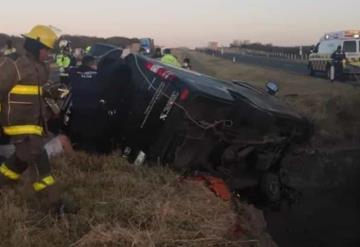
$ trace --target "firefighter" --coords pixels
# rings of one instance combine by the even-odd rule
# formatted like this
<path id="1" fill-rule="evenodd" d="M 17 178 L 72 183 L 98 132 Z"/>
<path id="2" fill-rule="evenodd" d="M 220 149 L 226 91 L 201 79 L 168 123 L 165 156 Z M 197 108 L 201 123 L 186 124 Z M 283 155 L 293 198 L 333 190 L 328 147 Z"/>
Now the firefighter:
<path id="1" fill-rule="evenodd" d="M 41 25 L 35 25 L 29 33 L 23 35 L 25 39 L 24 46 L 25 54 L 14 61 L 6 57 L 0 59 L 0 83 L 1 123 L 3 132 L 10 137 L 10 141 L 15 147 L 15 153 L 0 165 L 0 187 L 10 184 L 15 183 L 19 181 L 23 172 L 28 168 L 30 168 L 33 189 L 39 195 L 40 203 L 46 210 L 51 209 L 56 210 L 56 213 L 62 215 L 64 207 L 60 199 L 57 183 L 52 175 L 49 159 L 44 147 L 44 142 L 46 135 L 45 103 L 42 97 L 43 92 L 42 87 L 47 81 L 49 76 L 49 67 L 44 63 L 48 58 L 50 50 L 54 48 L 57 37 L 56 33 L 49 27 Z"/>
<path id="2" fill-rule="evenodd" d="M 332 62 L 331 77 L 330 75 L 332 81 L 337 77 L 341 77 L 343 74 L 343 62 L 346 57 L 345 53 L 342 51 L 342 47 L 340 46 L 338 46 L 335 52 L 331 55 Z"/>
<path id="3" fill-rule="evenodd" d="M 68 73 L 70 68 L 76 65 L 76 59 L 72 56 L 71 52 L 72 52 L 71 46 L 71 42 L 67 40 L 60 40 L 59 43 L 60 53 L 56 55 L 56 63 L 59 69 L 60 73 L 60 82 L 64 84 L 68 85 L 69 78 L 69 74 Z"/>
<path id="4" fill-rule="evenodd" d="M 181 66 L 179 62 L 177 60 L 175 56 L 171 53 L 171 49 L 170 49 L 166 48 L 168 49 L 164 49 L 164 54 L 162 58 L 161 57 L 161 62 L 165 64 L 168 64 L 173 66 L 178 67 L 180 68 Z"/>
<path id="5" fill-rule="evenodd" d="M 6 43 L 6 48 L 5 46 L 2 50 L 3 55 L 8 57 L 14 60 L 16 60 L 17 56 L 17 51 L 15 47 L 13 47 L 12 42 L 11 40 L 7 40 Z"/>

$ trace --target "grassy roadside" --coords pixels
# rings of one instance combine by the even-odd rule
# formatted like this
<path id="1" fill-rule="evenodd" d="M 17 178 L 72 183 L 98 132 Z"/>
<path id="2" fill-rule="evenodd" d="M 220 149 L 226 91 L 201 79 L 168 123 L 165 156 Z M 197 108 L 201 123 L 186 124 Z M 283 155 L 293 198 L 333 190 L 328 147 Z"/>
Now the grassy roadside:
<path id="1" fill-rule="evenodd" d="M 289 72 L 237 63 L 235 64 L 230 61 L 206 55 L 198 52 L 187 50 L 177 50 L 176 55 L 180 58 L 189 57 L 192 62 L 193 69 L 202 73 L 225 80 L 235 80 L 246 81 L 260 88 L 264 88 L 266 81 L 276 81 L 280 86 L 279 97 L 292 107 L 307 117 L 315 123 L 315 136 L 313 140 L 313 145 L 337 145 L 341 144 L 346 145 L 359 144 L 360 140 L 360 113 L 357 109 L 360 102 L 360 87 L 355 87 L 351 85 L 338 82 L 331 83 L 323 79 L 299 75 Z"/>
<path id="2" fill-rule="evenodd" d="M 236 215 L 230 202 L 225 202 L 218 198 L 205 186 L 197 182 L 185 180 L 179 183 L 178 176 L 172 171 L 163 167 L 135 167 L 116 155 L 100 157 L 79 153 L 72 157 L 59 158 L 54 161 L 55 176 L 62 182 L 65 200 L 71 208 L 78 209 L 76 213 L 67 215 L 65 220 L 59 221 L 45 213 L 41 213 L 33 196 L 25 186 L 1 189 L 0 194 L 0 246 L 144 246 L 274 246 L 270 238 L 265 231 L 265 225 L 262 214 L 258 210 L 246 205 L 241 206 L 241 216 Z M 236 229 L 241 231 L 238 239 L 234 237 L 235 225 L 241 223 Z"/>

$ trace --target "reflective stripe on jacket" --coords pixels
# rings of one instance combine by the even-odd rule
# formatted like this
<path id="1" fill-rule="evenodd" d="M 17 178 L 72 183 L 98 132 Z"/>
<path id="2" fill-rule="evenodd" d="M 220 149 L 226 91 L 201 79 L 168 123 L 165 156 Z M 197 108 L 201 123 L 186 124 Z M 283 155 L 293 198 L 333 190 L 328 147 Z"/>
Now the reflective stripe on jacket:
<path id="1" fill-rule="evenodd" d="M 44 131 L 45 113 L 44 115 L 45 105 L 42 96 L 42 86 L 47 82 L 49 74 L 49 68 L 43 63 L 38 62 L 29 54 L 28 54 L 19 58 L 15 62 L 7 58 L 0 60 L 0 90 L 1 112 L 1 124 L 5 133 L 12 136 L 32 134 L 30 135 L 43 135 Z"/>

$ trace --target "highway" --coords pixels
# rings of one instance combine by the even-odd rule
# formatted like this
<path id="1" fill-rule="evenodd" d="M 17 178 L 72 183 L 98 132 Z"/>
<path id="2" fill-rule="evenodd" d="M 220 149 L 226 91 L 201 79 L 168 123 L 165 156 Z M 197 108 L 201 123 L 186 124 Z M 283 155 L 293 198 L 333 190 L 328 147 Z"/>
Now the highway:
<path id="1" fill-rule="evenodd" d="M 297 61 L 285 59 L 270 57 L 255 55 L 248 55 L 239 53 L 235 53 L 225 52 L 222 55 L 220 52 L 214 53 L 210 52 L 206 52 L 207 54 L 233 61 L 234 57 L 236 62 L 259 66 L 264 67 L 278 69 L 287 71 L 302 75 L 306 75 L 308 74 L 306 61 Z"/>
<path id="2" fill-rule="evenodd" d="M 209 55 L 214 56 L 236 62 L 236 63 L 240 63 L 262 67 L 267 68 L 280 70 L 300 75 L 310 76 L 307 67 L 307 61 L 293 60 L 280 58 L 263 56 L 259 55 L 251 55 L 242 53 L 226 52 L 225 51 L 222 55 L 221 52 L 203 51 Z M 349 84 L 353 86 L 360 86 L 359 81 L 360 83 L 360 77 L 355 77 L 352 79 L 337 81 Z M 316 77 L 325 78 L 325 73 L 317 73 Z"/>

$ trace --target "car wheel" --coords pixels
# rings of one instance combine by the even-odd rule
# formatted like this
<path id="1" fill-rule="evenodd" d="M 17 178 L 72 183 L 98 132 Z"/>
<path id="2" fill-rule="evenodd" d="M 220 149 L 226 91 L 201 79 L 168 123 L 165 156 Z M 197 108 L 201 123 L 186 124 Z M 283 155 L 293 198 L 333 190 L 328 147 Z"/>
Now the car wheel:
<path id="1" fill-rule="evenodd" d="M 279 175 L 274 173 L 265 173 L 261 179 L 260 182 L 260 191 L 267 201 L 274 203 L 280 201 L 281 197 L 281 184 Z"/>

